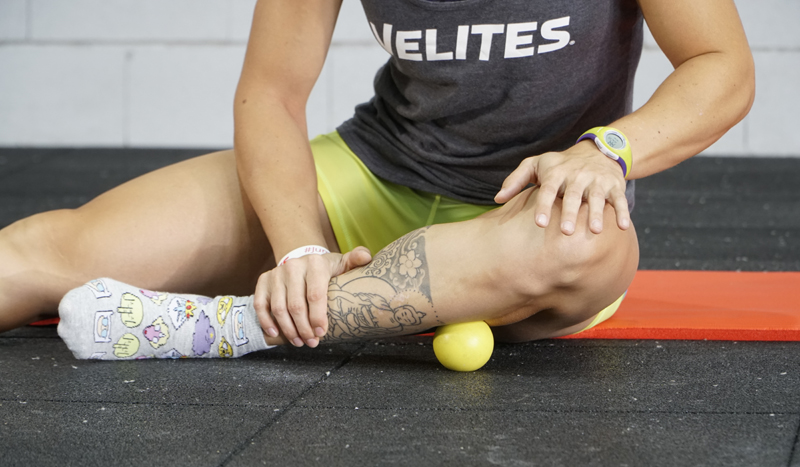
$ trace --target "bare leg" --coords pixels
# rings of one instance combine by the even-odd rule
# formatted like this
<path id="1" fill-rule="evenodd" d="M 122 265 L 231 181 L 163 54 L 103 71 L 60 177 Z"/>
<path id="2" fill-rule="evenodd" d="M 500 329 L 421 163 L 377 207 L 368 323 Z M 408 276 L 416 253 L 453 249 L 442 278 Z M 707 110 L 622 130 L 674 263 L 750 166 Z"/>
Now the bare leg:
<path id="1" fill-rule="evenodd" d="M 588 209 L 584 205 L 578 219 L 578 227 L 572 236 L 563 235 L 556 221 L 544 230 L 534 224 L 533 211 L 536 190 L 528 189 L 502 208 L 469 221 L 435 226 L 414 231 L 391 244 L 377 254 L 371 264 L 334 278 L 329 288 L 329 332 L 326 342 L 416 333 L 443 324 L 483 320 L 495 327 L 497 338 L 514 341 L 530 340 L 562 335 L 580 330 L 593 316 L 620 296 L 632 282 L 638 263 L 638 245 L 634 229 L 623 231 L 616 228 L 613 210 L 607 206 L 605 216 L 606 230 L 599 236 L 588 231 Z M 560 202 L 554 209 L 554 217 L 560 210 Z M 268 343 L 280 343 L 279 339 L 268 339 Z"/>
<path id="2" fill-rule="evenodd" d="M 67 291 L 97 277 L 112 277 L 148 289 L 181 291 L 209 295 L 228 293 L 247 295 L 253 292 L 259 274 L 272 267 L 274 261 L 267 239 L 249 202 L 241 191 L 236 171 L 233 151 L 222 151 L 179 163 L 140 177 L 105 193 L 79 209 L 47 212 L 17 222 L 0 231 L 0 332 L 49 316 L 55 316 L 59 301 Z M 320 211 L 329 245 L 335 246 L 334 236 L 320 200 Z"/>
<path id="3" fill-rule="evenodd" d="M 639 259 L 635 231 L 622 232 L 615 227 L 612 208 L 606 210 L 607 222 L 614 227 L 597 236 L 586 229 L 587 208 L 580 213 L 578 230 L 571 236 L 564 236 L 556 223 L 542 230 L 531 220 L 537 192 L 529 189 L 500 209 L 469 221 L 423 228 L 403 236 L 379 252 L 370 264 L 333 278 L 328 289 L 329 330 L 323 341 L 332 342 L 411 334 L 443 324 L 484 320 L 495 327 L 498 338 L 516 341 L 564 335 L 585 322 L 618 297 L 630 284 Z M 204 310 L 184 309 L 183 300 L 200 302 L 200 297 L 159 294 L 154 306 L 133 287 L 106 280 L 97 287 L 98 295 L 83 286 L 68 294 L 61 305 L 62 321 L 58 331 L 79 358 L 109 358 L 169 357 L 171 352 L 183 355 L 218 357 L 237 356 L 275 344 L 287 343 L 282 336 L 248 340 L 249 330 L 258 329 L 258 319 L 250 297 L 220 297 L 204 300 Z M 116 311 L 123 325 L 137 330 L 130 335 L 110 314 L 108 300 L 120 306 Z M 154 349 L 139 345 L 142 332 Z M 239 321 L 239 343 L 235 331 L 227 328 Z M 183 325 L 191 314 L 194 328 Z M 236 309 L 236 319 L 227 318 L 230 309 Z M 251 341 L 253 345 L 234 349 L 228 342 L 243 346 Z M 215 310 L 219 327 L 210 322 Z M 212 351 L 211 344 L 219 342 L 219 352 Z M 110 336 L 112 326 L 117 334 Z"/>

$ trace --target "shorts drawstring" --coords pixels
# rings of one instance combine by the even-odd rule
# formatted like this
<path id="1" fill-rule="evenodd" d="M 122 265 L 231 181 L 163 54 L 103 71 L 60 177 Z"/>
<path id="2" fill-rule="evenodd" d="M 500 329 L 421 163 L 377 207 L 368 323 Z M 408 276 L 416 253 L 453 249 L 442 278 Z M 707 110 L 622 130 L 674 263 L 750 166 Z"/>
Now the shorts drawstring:
<path id="1" fill-rule="evenodd" d="M 441 195 L 437 194 L 432 205 L 430 213 L 426 222 L 426 226 L 428 226 L 432 225 L 435 218 L 436 213 L 441 200 Z"/>

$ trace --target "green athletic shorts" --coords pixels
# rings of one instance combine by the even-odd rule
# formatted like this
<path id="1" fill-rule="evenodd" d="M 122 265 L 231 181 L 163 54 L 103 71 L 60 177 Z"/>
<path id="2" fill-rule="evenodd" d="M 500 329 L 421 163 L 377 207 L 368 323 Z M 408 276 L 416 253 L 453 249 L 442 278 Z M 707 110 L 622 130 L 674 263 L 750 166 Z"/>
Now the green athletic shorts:
<path id="1" fill-rule="evenodd" d="M 366 247 L 374 254 L 395 240 L 409 232 L 428 225 L 461 221 L 471 219 L 496 207 L 469 204 L 439 195 L 425 192 L 392 183 L 375 176 L 348 147 L 336 131 L 313 139 L 310 143 L 315 160 L 318 180 L 318 189 L 329 216 L 341 252 L 345 253 L 360 245 Z"/>
<path id="2" fill-rule="evenodd" d="M 443 196 L 425 192 L 389 182 L 374 175 L 349 148 L 336 131 L 313 139 L 310 143 L 315 161 L 318 181 L 318 189 L 328 214 L 341 252 L 345 253 L 359 246 L 366 246 L 373 255 L 398 238 L 416 229 L 430 225 L 468 220 L 497 207 L 465 203 Z M 591 328 L 613 315 L 625 295 L 600 312 L 584 330 Z"/>

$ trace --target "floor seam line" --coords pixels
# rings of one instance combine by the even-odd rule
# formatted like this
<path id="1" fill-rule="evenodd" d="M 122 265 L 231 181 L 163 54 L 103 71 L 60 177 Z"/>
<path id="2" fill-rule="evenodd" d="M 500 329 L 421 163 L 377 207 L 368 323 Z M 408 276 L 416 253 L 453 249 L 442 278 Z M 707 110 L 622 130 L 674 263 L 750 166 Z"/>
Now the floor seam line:
<path id="1" fill-rule="evenodd" d="M 272 418 L 259 428 L 241 444 L 229 452 L 227 456 L 217 465 L 223 467 L 230 463 L 236 455 L 244 451 L 247 447 L 256 437 L 281 420 L 285 414 L 298 405 L 298 401 L 306 394 L 329 378 L 330 376 L 348 363 L 363 350 L 366 344 L 362 344 L 348 356 L 317 380 L 311 384 L 298 394 L 296 398 L 279 411 L 278 415 Z"/>
<path id="2" fill-rule="evenodd" d="M 798 420 L 794 439 L 792 445 L 790 449 L 789 458 L 787 463 L 787 467 L 791 467 L 794 459 L 797 446 L 800 439 L 800 420 Z"/>

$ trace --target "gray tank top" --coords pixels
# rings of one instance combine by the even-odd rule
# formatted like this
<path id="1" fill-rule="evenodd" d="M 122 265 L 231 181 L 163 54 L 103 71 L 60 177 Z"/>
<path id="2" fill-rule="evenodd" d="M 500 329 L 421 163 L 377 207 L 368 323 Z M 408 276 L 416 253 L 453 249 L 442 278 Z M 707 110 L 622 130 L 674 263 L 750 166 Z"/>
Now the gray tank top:
<path id="1" fill-rule="evenodd" d="M 504 179 L 525 157 L 570 147 L 583 132 L 595 126 L 606 125 L 632 111 L 633 82 L 642 47 L 642 16 L 635 0 L 463 0 L 443 2 L 424 0 L 361 0 L 376 41 L 392 56 L 378 72 L 374 81 L 375 95 L 369 102 L 356 106 L 355 116 L 337 128 L 343 139 L 373 173 L 391 182 L 477 204 L 491 204 Z M 628 201 L 633 206 L 633 182 L 628 182 Z"/>

